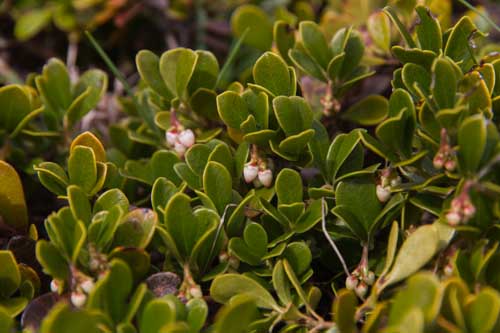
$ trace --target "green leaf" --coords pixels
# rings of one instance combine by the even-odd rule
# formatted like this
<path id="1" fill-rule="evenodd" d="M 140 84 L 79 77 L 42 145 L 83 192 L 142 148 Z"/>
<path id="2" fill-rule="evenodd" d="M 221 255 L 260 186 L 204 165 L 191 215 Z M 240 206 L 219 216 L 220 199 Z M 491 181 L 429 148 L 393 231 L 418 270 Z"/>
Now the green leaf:
<path id="1" fill-rule="evenodd" d="M 258 308 L 279 310 L 279 306 L 269 292 L 257 282 L 249 277 L 237 274 L 226 274 L 224 275 L 220 275 L 215 278 L 210 288 L 210 294 L 214 300 L 220 303 L 228 303 L 232 297 L 238 295 L 247 295 L 254 300 Z"/>
<path id="2" fill-rule="evenodd" d="M 103 333 L 102 327 L 107 328 L 107 323 L 108 321 L 102 313 L 97 312 L 84 309 L 75 309 L 65 302 L 60 302 L 52 308 L 49 314 L 44 319 L 40 329 L 40 333 L 65 332 L 70 331 L 76 333 Z M 74 324 L 78 322 L 78 326 Z"/>
<path id="3" fill-rule="evenodd" d="M 255 83 L 265 88 L 276 96 L 288 96 L 290 93 L 290 87 L 292 83 L 290 79 L 290 73 L 287 64 L 277 55 L 271 52 L 266 52 L 257 60 L 253 68 L 253 75 Z"/>
<path id="4" fill-rule="evenodd" d="M 231 18 L 231 28 L 234 35 L 240 39 L 248 28 L 248 32 L 243 40 L 244 43 L 265 52 L 271 48 L 273 37 L 273 29 L 272 22 L 265 12 L 259 7 L 252 5 L 243 5 L 237 7 Z"/>
<path id="5" fill-rule="evenodd" d="M 101 211 L 107 211 L 111 210 L 115 205 L 121 208 L 123 212 L 127 212 L 129 208 L 129 201 L 127 197 L 121 190 L 115 188 L 107 191 L 100 195 L 95 202 L 93 208 L 93 213 L 95 214 Z"/>
<path id="6" fill-rule="evenodd" d="M 272 276 L 272 283 L 277 295 L 280 300 L 282 304 L 286 306 L 292 302 L 292 296 L 290 291 L 291 287 L 285 271 L 283 267 L 283 261 L 279 260 L 274 266 Z"/>
<path id="7" fill-rule="evenodd" d="M 302 202 L 303 198 L 303 188 L 302 179 L 300 175 L 297 171 L 290 169 L 286 168 L 282 169 L 276 178 L 275 185 L 276 192 L 278 197 L 278 204 L 290 204 L 298 202 Z"/>
<path id="8" fill-rule="evenodd" d="M 412 309 L 416 307 L 421 309 L 423 313 L 425 322 L 430 323 L 434 321 L 440 310 L 443 289 L 442 289 L 437 278 L 431 273 L 419 273 L 410 278 L 406 287 L 397 294 L 394 298 L 389 317 L 389 326 L 398 325 L 403 321 L 406 316 Z"/>
<path id="9" fill-rule="evenodd" d="M 186 305 L 188 313 L 187 318 L 187 322 L 193 332 L 199 332 L 203 327 L 207 318 L 209 309 L 206 302 L 202 299 L 191 299 Z"/>
<path id="10" fill-rule="evenodd" d="M 365 126 L 371 126 L 376 125 L 386 117 L 388 112 L 388 102 L 386 98 L 382 96 L 376 95 L 370 95 L 353 105 L 346 111 L 341 114 L 342 118 L 356 123 Z"/>
<path id="11" fill-rule="evenodd" d="M 53 111 L 62 117 L 72 101 L 71 90 L 71 84 L 68 72 L 64 64 L 59 59 L 51 58 L 43 68 L 42 74 L 36 78 L 36 85 L 44 101 L 49 107 Z"/>
<path id="12" fill-rule="evenodd" d="M 388 16 L 395 25 L 398 30 L 403 38 L 408 47 L 413 48 L 417 47 L 416 46 L 415 42 L 411 36 L 406 28 L 400 20 L 396 13 L 396 12 L 392 7 L 388 6 L 386 6 L 383 10 L 385 14 L 389 15 Z"/>
<path id="13" fill-rule="evenodd" d="M 313 120 L 313 115 L 309 105 L 302 97 L 294 96 L 289 97 L 281 96 L 273 99 L 273 108 L 277 119 L 281 127 L 287 136 L 295 135 L 311 128 Z"/>
<path id="14" fill-rule="evenodd" d="M 52 8 L 48 7 L 43 7 L 39 9 L 32 9 L 27 12 L 22 14 L 17 20 L 15 25 L 14 34 L 16 38 L 22 41 L 28 40 L 37 34 L 47 26 L 50 22 L 52 15 Z"/>
<path id="15" fill-rule="evenodd" d="M 216 57 L 211 52 L 202 50 L 195 51 L 197 58 L 195 67 L 188 86 L 188 90 L 191 96 L 195 91 L 201 88 L 211 89 L 215 88 L 215 85 L 219 71 L 219 65 Z"/>
<path id="16" fill-rule="evenodd" d="M 306 54 L 304 50 L 298 48 L 294 48 L 289 50 L 288 55 L 292 62 L 303 72 L 315 78 L 324 82 L 327 82 L 326 74 L 323 70 L 310 56 Z"/>
<path id="17" fill-rule="evenodd" d="M 299 24 L 299 32 L 302 44 L 307 52 L 325 71 L 327 67 L 332 56 L 332 54 L 328 46 L 324 35 L 319 28 L 317 24 L 311 21 L 304 21 Z"/>
<path id="18" fill-rule="evenodd" d="M 21 232 L 26 230 L 28 223 L 28 214 L 24 194 L 23 187 L 19 176 L 13 167 L 4 161 L 0 161 L 0 214 L 3 220 L 3 222 Z"/>
<path id="19" fill-rule="evenodd" d="M 294 46 L 295 40 L 294 30 L 287 22 L 279 20 L 274 23 L 273 32 L 273 38 L 277 49 L 280 55 L 286 62 L 290 64 L 291 60 L 289 57 L 289 50 Z"/>
<path id="20" fill-rule="evenodd" d="M 175 322 L 176 318 L 175 310 L 169 302 L 164 299 L 160 298 L 151 300 L 145 307 L 139 319 L 139 327 L 141 333 L 155 333 L 160 332 L 161 329 L 168 324 Z"/>
<path id="21" fill-rule="evenodd" d="M 200 88 L 193 93 L 190 98 L 189 103 L 193 111 L 198 114 L 209 119 L 218 120 L 219 116 L 217 106 L 217 95 L 215 91 L 204 88 Z M 200 137 L 197 137 L 198 141 L 200 140 Z"/>
<path id="22" fill-rule="evenodd" d="M 500 296 L 497 291 L 489 287 L 485 287 L 465 305 L 465 315 L 468 326 L 472 332 L 491 332 L 494 328 L 497 322 L 500 311 Z"/>
<path id="23" fill-rule="evenodd" d="M 175 93 L 176 97 L 183 99 L 187 91 L 188 85 L 195 68 L 198 56 L 194 51 L 184 48 L 176 48 L 163 53 L 160 59 L 160 74 L 169 90 Z"/>
<path id="24" fill-rule="evenodd" d="M 94 288 L 90 293 L 85 307 L 90 310 L 97 310 L 105 313 L 116 323 L 120 322 L 126 314 L 127 308 L 127 301 L 133 286 L 132 274 L 130 269 L 124 261 L 117 259 L 113 259 L 109 265 L 109 269 L 104 276 L 97 281 Z"/>
<path id="25" fill-rule="evenodd" d="M 447 39 L 444 51 L 444 55 L 447 56 L 457 63 L 463 71 L 469 70 L 473 63 L 472 53 L 471 49 L 472 47 L 469 43 L 474 33 L 477 33 L 477 29 L 469 16 L 463 16 L 455 25 L 452 29 Z"/>
<path id="26" fill-rule="evenodd" d="M 481 113 L 473 116 L 471 116 L 465 119 L 460 126 L 458 132 L 458 143 L 459 147 L 458 156 L 461 169 L 465 172 L 472 173 L 476 171 L 480 165 L 481 160 L 486 144 L 486 121 Z"/>
<path id="27" fill-rule="evenodd" d="M 366 177 L 361 177 L 359 178 L 340 182 L 337 187 L 335 194 L 336 198 L 336 204 L 345 208 L 361 223 L 365 231 L 368 231 L 373 223 L 375 222 L 377 217 L 382 210 L 382 206 L 376 195 L 376 186 L 370 178 Z M 364 198 L 361 201 L 360 198 Z"/>
<path id="28" fill-rule="evenodd" d="M 69 267 L 66 261 L 61 254 L 57 248 L 50 242 L 42 239 L 36 243 L 36 258 L 43 268 L 44 272 L 50 275 L 55 279 L 64 280 L 69 276 Z"/>
<path id="29" fill-rule="evenodd" d="M 242 123 L 246 120 L 248 116 L 248 112 L 246 104 L 244 100 L 238 93 L 231 91 L 227 91 L 217 96 L 217 108 L 220 117 L 224 122 L 228 126 L 234 128 L 239 128 L 241 123 Z"/>
<path id="30" fill-rule="evenodd" d="M 332 312 L 334 315 L 334 319 L 340 332 L 345 333 L 353 333 L 357 331 L 356 326 L 355 313 L 356 315 L 356 308 L 358 304 L 358 300 L 355 294 L 351 290 L 343 289 L 339 291 L 336 297 L 332 307 Z"/>
<path id="31" fill-rule="evenodd" d="M 75 98 L 67 110 L 66 115 L 68 121 L 68 125 L 72 126 L 82 118 L 89 112 L 96 107 L 98 103 L 107 90 L 108 79 L 106 74 L 100 70 L 95 69 L 87 71 L 81 76 L 73 89 L 73 95 Z"/>
<path id="32" fill-rule="evenodd" d="M 214 328 L 214 333 L 224 333 L 228 332 L 235 333 L 247 333 L 249 325 L 259 316 L 254 298 L 249 295 L 244 294 L 242 295 L 237 295 L 217 313 Z"/>
<path id="33" fill-rule="evenodd" d="M 13 295 L 21 284 L 21 275 L 17 265 L 16 259 L 11 251 L 4 250 L 0 250 L 0 297 L 7 298 Z"/>
<path id="34" fill-rule="evenodd" d="M 159 57 L 152 52 L 148 50 L 142 50 L 137 53 L 136 58 L 136 64 L 137 68 L 142 80 L 157 93 L 165 99 L 170 100 L 173 98 L 173 94 L 167 87 L 160 73 L 160 62 Z"/>
<path id="35" fill-rule="evenodd" d="M 68 199 L 71 211 L 75 219 L 82 221 L 87 228 L 89 226 L 92 214 L 90 203 L 85 192 L 79 187 L 75 185 L 70 185 L 67 190 Z"/>
<path id="36" fill-rule="evenodd" d="M 439 23 L 432 15 L 430 9 L 426 8 L 423 6 L 417 6 L 415 9 L 420 19 L 418 23 L 415 28 L 418 40 L 422 49 L 433 51 L 437 53 L 441 50 L 442 44 L 442 38 L 441 27 Z"/>
<path id="37" fill-rule="evenodd" d="M 441 109 L 452 108 L 455 106 L 455 98 L 458 82 L 453 65 L 448 58 L 437 58 L 434 62 L 432 68 L 432 80 L 431 89 L 433 98 Z"/>
<path id="38" fill-rule="evenodd" d="M 78 135 L 72 142 L 70 148 L 70 154 L 76 146 L 83 146 L 91 148 L 94 152 L 96 161 L 105 163 L 107 161 L 106 152 L 102 143 L 92 132 L 87 131 Z"/>
<path id="39" fill-rule="evenodd" d="M 260 264 L 263 256 L 267 253 L 268 237 L 264 228 L 259 223 L 248 223 L 244 229 L 243 238 L 235 237 L 231 239 L 228 245 L 228 249 L 237 257 L 242 261 L 255 266 Z"/>
<path id="40" fill-rule="evenodd" d="M 367 29 L 370 36 L 376 46 L 387 54 L 390 50 L 391 40 L 391 32 L 390 21 L 388 17 L 382 12 L 376 12 L 371 14 L 367 22 Z"/>
<path id="41" fill-rule="evenodd" d="M 115 232 L 113 242 L 113 247 L 120 246 L 127 247 L 146 248 L 153 236 L 155 229 L 155 227 L 158 223 L 158 218 L 156 213 L 149 209 L 136 209 L 123 216 Z"/>
<path id="42" fill-rule="evenodd" d="M 232 179 L 228 170 L 221 164 L 217 162 L 211 161 L 207 165 L 203 174 L 203 185 L 205 193 L 207 194 L 214 203 L 219 214 L 222 215 L 226 207 L 232 200 Z"/>
<path id="43" fill-rule="evenodd" d="M 207 221 L 198 219 L 193 213 L 190 204 L 191 200 L 188 196 L 182 193 L 176 193 L 170 200 L 165 209 L 165 223 L 168 231 L 175 243 L 180 254 L 185 259 L 189 257 L 198 239 L 205 233 L 207 226 Z"/>
<path id="44" fill-rule="evenodd" d="M 86 193 L 90 193 L 96 184 L 97 178 L 97 168 L 95 154 L 91 148 L 83 146 L 75 146 L 68 159 L 68 165 L 69 183 L 76 185 L 83 189 Z"/>
<path id="45" fill-rule="evenodd" d="M 396 283 L 415 273 L 429 261 L 436 253 L 439 249 L 440 242 L 438 233 L 436 227 L 433 225 L 425 225 L 420 227 L 409 236 L 403 243 L 397 255 L 393 267 L 381 284 L 385 286 Z"/>
<path id="46" fill-rule="evenodd" d="M 123 215 L 127 212 L 123 210 L 119 205 L 115 205 L 108 210 L 110 211 L 101 211 L 94 216 L 91 224 L 88 229 L 88 236 L 87 238 L 89 243 L 94 243 L 99 250 L 103 251 L 108 250 L 108 249 L 112 243 L 113 238 Z"/>
<path id="47" fill-rule="evenodd" d="M 311 251 L 305 242 L 301 241 L 302 242 L 293 242 L 288 244 L 283 254 L 283 256 L 287 261 L 290 265 L 297 276 L 302 276 L 310 267 L 312 260 L 312 256 Z"/>
<path id="48" fill-rule="evenodd" d="M 407 88 L 413 95 L 417 97 L 422 98 L 430 94 L 431 76 L 424 67 L 412 63 L 408 63 L 404 65 L 402 72 L 402 79 Z M 421 96 L 423 92 L 424 96 Z"/>
<path id="49" fill-rule="evenodd" d="M 0 108 L 3 110 L 0 114 L 0 129 L 6 130 L 9 133 L 14 131 L 18 125 L 32 110 L 32 108 L 29 95 L 24 87 L 19 85 L 8 85 L 0 88 Z"/>

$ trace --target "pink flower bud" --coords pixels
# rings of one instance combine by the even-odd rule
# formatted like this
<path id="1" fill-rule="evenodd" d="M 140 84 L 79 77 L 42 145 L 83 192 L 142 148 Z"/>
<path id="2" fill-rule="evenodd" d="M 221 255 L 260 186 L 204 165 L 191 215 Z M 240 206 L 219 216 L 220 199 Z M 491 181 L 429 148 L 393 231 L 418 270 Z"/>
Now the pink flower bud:
<path id="1" fill-rule="evenodd" d="M 192 130 L 191 129 L 188 129 L 181 131 L 178 137 L 179 142 L 188 148 L 192 146 L 195 142 L 195 136 Z"/>
<path id="2" fill-rule="evenodd" d="M 178 136 L 178 132 L 175 130 L 170 130 L 166 132 L 166 139 L 168 146 L 173 147 L 177 141 Z"/>
<path id="3" fill-rule="evenodd" d="M 87 298 L 86 295 L 80 292 L 72 292 L 71 295 L 71 302 L 74 306 L 78 307 L 82 307 L 85 303 Z"/>
<path id="4" fill-rule="evenodd" d="M 376 188 L 376 194 L 379 201 L 383 203 L 389 200 L 389 199 L 391 195 L 390 191 L 388 188 L 384 187 L 381 185 L 377 185 Z"/>
<path id="5" fill-rule="evenodd" d="M 453 226 L 458 225 L 461 221 L 461 215 L 454 211 L 451 211 L 446 214 L 446 219 L 449 224 Z"/>
<path id="6" fill-rule="evenodd" d="M 438 170 L 442 168 L 444 164 L 444 160 L 442 155 L 441 153 L 437 153 L 433 160 L 433 164 L 434 168 L 438 169 Z"/>
<path id="7" fill-rule="evenodd" d="M 351 290 L 355 290 L 358 284 L 358 280 L 355 276 L 351 275 L 352 276 L 348 276 L 346 279 L 345 285 L 347 289 Z"/>
<path id="8" fill-rule="evenodd" d="M 476 210 L 475 206 L 470 202 L 465 202 L 462 209 L 464 215 L 468 218 L 470 218 L 475 214 Z"/>
<path id="9" fill-rule="evenodd" d="M 271 170 L 269 169 L 265 169 L 267 170 L 259 171 L 258 174 L 258 178 L 262 185 L 266 187 L 270 187 L 272 185 L 273 175 Z"/>
<path id="10" fill-rule="evenodd" d="M 258 175 L 259 170 L 257 165 L 253 164 L 247 163 L 244 167 L 243 173 L 245 182 L 247 183 L 251 183 Z"/>
<path id="11" fill-rule="evenodd" d="M 365 282 L 360 282 L 356 288 L 355 287 L 355 292 L 358 297 L 363 298 L 366 294 L 368 290 L 368 287 Z"/>
<path id="12" fill-rule="evenodd" d="M 181 143 L 180 142 L 176 142 L 174 148 L 175 151 L 179 157 L 182 157 L 186 151 L 186 146 L 185 146 Z"/>
<path id="13" fill-rule="evenodd" d="M 456 163 L 454 159 L 449 159 L 445 162 L 444 166 L 447 171 L 454 171 L 456 167 Z"/>

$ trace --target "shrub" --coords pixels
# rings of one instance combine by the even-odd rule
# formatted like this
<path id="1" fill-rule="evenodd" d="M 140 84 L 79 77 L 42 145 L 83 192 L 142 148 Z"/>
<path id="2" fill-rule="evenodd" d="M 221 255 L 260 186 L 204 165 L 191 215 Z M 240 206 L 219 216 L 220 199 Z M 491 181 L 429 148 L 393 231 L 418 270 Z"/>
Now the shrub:
<path id="1" fill-rule="evenodd" d="M 108 141 L 89 131 L 80 132 L 78 124 L 106 95 L 108 79 L 104 72 L 92 68 L 75 78 L 60 60 L 50 59 L 40 74 L 29 77 L 26 83 L 0 87 L 3 158 L 16 166 L 30 182 L 37 182 L 59 200 L 41 227 L 30 221 L 20 178 L 10 163 L 0 162 L 1 231 L 5 231 L 5 250 L 0 250 L 0 331 L 88 332 L 499 332 L 500 324 L 498 225 L 500 218 L 500 78 L 500 57 L 469 15 L 463 16 L 449 29 L 424 6 L 398 6 L 369 15 L 365 31 L 347 26 L 330 35 L 323 27 L 309 20 L 272 22 L 258 6 L 241 6 L 230 21 L 235 35 L 240 38 L 223 67 L 210 51 L 174 48 L 159 55 L 144 49 L 135 58 L 140 81 L 134 88 L 123 82 L 127 95 L 118 99 L 125 115 L 109 127 Z M 242 46 L 262 50 L 244 79 L 227 84 L 228 69 Z M 386 95 L 369 93 L 348 102 L 366 80 L 377 81 L 381 61 L 392 68 L 391 92 Z M 121 78 L 113 64 L 102 54 L 112 71 Z"/>

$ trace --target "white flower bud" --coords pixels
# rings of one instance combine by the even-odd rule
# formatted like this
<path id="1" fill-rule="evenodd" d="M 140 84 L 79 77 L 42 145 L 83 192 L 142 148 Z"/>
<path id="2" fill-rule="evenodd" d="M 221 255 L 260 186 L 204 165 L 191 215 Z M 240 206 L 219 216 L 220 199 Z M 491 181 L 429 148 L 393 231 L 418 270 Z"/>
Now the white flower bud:
<path id="1" fill-rule="evenodd" d="M 452 276 L 453 272 L 453 265 L 450 263 L 449 263 L 445 266 L 443 271 L 445 276 Z"/>
<path id="2" fill-rule="evenodd" d="M 358 283 L 358 279 L 355 276 L 351 275 L 352 276 L 348 276 L 346 279 L 345 285 L 347 289 L 352 290 L 353 290 L 357 287 Z"/>
<path id="3" fill-rule="evenodd" d="M 189 290 L 190 295 L 194 298 L 202 298 L 203 296 L 202 292 L 199 286 L 192 286 Z"/>
<path id="4" fill-rule="evenodd" d="M 366 294 L 368 290 L 368 287 L 365 282 L 360 282 L 356 288 L 355 287 L 355 292 L 358 297 L 363 298 Z"/>
<path id="5" fill-rule="evenodd" d="M 245 182 L 247 183 L 251 183 L 252 181 L 256 179 L 257 176 L 259 171 L 258 166 L 253 164 L 247 163 L 244 167 L 243 173 Z"/>
<path id="6" fill-rule="evenodd" d="M 72 292 L 71 295 L 71 302 L 74 306 L 78 307 L 82 307 L 85 303 L 87 298 L 86 295 L 80 292 Z"/>
<path id="7" fill-rule="evenodd" d="M 454 226 L 460 223 L 461 221 L 461 215 L 454 211 L 451 211 L 446 214 L 446 219 L 449 224 L 453 226 Z"/>
<path id="8" fill-rule="evenodd" d="M 401 184 L 401 178 L 402 177 L 398 176 L 397 177 L 391 180 L 390 183 L 391 187 L 395 187 Z"/>
<path id="9" fill-rule="evenodd" d="M 238 269 L 240 264 L 239 258 L 238 260 L 236 257 L 230 256 L 229 259 L 229 263 L 230 267 L 232 267 L 234 269 Z"/>
<path id="10" fill-rule="evenodd" d="M 364 282 L 368 285 L 372 285 L 374 283 L 375 279 L 375 275 L 373 271 L 369 271 L 366 275 L 364 279 Z"/>
<path id="11" fill-rule="evenodd" d="M 258 178 L 261 183 L 266 187 L 270 187 L 272 185 L 273 177 L 272 171 L 269 169 L 265 169 L 267 170 L 259 171 L 258 174 Z"/>
<path id="12" fill-rule="evenodd" d="M 176 130 L 170 130 L 166 132 L 166 139 L 167 143 L 170 147 L 174 147 L 175 143 L 177 142 L 178 134 Z"/>
<path id="13" fill-rule="evenodd" d="M 52 292 L 59 292 L 60 283 L 55 279 L 53 279 L 50 284 L 50 288 Z"/>
<path id="14" fill-rule="evenodd" d="M 390 190 L 388 188 L 384 187 L 381 185 L 377 185 L 376 188 L 376 194 L 379 201 L 383 203 L 388 201 L 391 196 Z"/>
<path id="15" fill-rule="evenodd" d="M 191 129 L 188 129 L 181 131 L 178 137 L 179 142 L 188 148 L 192 146 L 195 142 L 195 136 L 192 130 Z"/>
<path id="16" fill-rule="evenodd" d="M 180 157 L 184 156 L 184 155 L 186 151 L 186 146 L 185 146 L 181 143 L 180 142 L 176 142 L 174 146 L 174 149 L 178 156 Z"/>
<path id="17" fill-rule="evenodd" d="M 94 287 L 94 283 L 92 279 L 89 278 L 81 283 L 80 286 L 85 293 L 88 294 L 92 291 Z"/>

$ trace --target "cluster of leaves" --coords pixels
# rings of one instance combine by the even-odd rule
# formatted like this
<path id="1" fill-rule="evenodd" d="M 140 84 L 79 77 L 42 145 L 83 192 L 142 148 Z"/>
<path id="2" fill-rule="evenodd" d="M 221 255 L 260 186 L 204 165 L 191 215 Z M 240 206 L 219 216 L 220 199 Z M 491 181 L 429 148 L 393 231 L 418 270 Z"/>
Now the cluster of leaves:
<path id="1" fill-rule="evenodd" d="M 316 22 L 304 20 L 272 22 L 270 41 L 255 37 L 268 27 L 261 12 L 252 6 L 239 7 L 232 18 L 233 29 L 240 38 L 230 59 L 244 42 L 261 50 L 246 81 L 223 84 L 230 62 L 221 67 L 212 52 L 177 47 L 159 56 L 144 49 L 135 58 L 141 81 L 133 89 L 124 81 L 128 96 L 119 98 L 124 116 L 109 128 L 109 149 L 91 132 L 76 133 L 78 122 L 96 106 L 107 89 L 107 76 L 99 70 L 89 70 L 75 79 L 60 60 L 51 59 L 40 74 L 28 77 L 26 84 L 0 87 L 2 157 L 29 174 L 60 201 L 41 227 L 30 223 L 20 178 L 8 162 L 0 162 L 1 230 L 7 232 L 6 250 L 0 251 L 0 332 L 54 332 L 343 332 L 496 332 L 500 330 L 499 230 L 500 212 L 500 57 L 469 16 L 464 16 L 448 30 L 426 7 L 413 5 L 386 8 L 371 15 L 366 26 L 370 40 L 354 27 L 339 28 L 330 37 Z M 374 73 L 374 58 L 400 64 L 393 72 L 390 96 L 370 95 L 345 108 L 346 95 Z M 321 87 L 319 96 L 308 96 L 305 86 L 308 79 Z M 51 156 L 42 153 L 53 145 Z"/>

